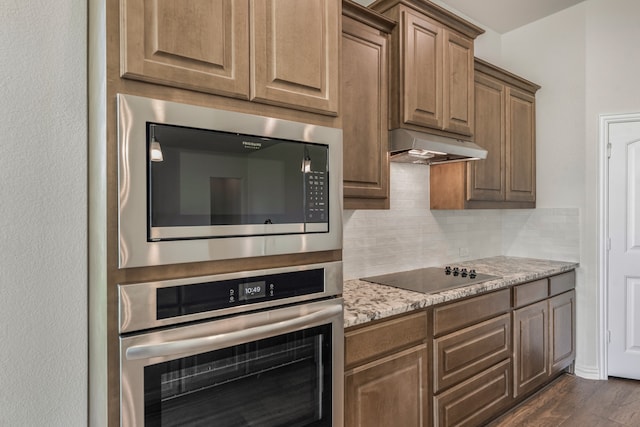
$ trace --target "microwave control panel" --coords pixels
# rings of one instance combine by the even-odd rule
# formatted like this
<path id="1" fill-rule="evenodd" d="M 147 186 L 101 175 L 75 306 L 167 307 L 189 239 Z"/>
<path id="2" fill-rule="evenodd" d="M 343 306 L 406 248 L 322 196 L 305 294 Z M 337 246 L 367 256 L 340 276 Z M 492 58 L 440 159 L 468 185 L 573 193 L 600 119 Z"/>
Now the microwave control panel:
<path id="1" fill-rule="evenodd" d="M 305 207 L 305 222 L 313 223 L 316 222 L 328 222 L 328 211 L 327 176 L 326 172 L 311 171 L 306 173 L 305 174 L 305 194 L 306 200 Z"/>

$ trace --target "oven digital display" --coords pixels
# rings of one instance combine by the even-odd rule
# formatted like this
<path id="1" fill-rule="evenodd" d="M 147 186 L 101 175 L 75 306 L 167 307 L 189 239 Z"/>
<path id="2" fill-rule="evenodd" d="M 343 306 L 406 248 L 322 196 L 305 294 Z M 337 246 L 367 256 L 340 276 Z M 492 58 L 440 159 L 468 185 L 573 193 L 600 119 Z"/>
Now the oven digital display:
<path id="1" fill-rule="evenodd" d="M 239 301 L 246 301 L 258 298 L 266 297 L 266 281 L 256 281 L 254 282 L 240 283 L 238 289 Z"/>

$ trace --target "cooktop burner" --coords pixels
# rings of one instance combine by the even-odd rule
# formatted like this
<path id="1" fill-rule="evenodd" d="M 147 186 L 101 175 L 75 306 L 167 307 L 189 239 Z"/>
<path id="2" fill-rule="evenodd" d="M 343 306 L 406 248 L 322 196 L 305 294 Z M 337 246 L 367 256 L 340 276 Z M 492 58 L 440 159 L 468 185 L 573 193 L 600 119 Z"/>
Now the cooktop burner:
<path id="1" fill-rule="evenodd" d="M 446 268 L 432 267 L 400 272 L 364 278 L 362 280 L 423 293 L 434 293 L 446 290 L 483 282 L 500 278 L 497 276 L 479 273 L 472 269 L 446 266 Z"/>

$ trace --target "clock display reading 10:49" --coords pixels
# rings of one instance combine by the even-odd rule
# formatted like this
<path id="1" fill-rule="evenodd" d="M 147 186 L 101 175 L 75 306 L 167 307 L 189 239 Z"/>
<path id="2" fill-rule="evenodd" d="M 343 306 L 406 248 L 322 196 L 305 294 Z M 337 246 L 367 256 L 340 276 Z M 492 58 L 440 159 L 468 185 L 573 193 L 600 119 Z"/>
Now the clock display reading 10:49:
<path id="1" fill-rule="evenodd" d="M 267 296 L 266 295 L 266 281 L 255 281 L 257 282 L 240 283 L 238 289 L 239 301 L 246 301 Z"/>

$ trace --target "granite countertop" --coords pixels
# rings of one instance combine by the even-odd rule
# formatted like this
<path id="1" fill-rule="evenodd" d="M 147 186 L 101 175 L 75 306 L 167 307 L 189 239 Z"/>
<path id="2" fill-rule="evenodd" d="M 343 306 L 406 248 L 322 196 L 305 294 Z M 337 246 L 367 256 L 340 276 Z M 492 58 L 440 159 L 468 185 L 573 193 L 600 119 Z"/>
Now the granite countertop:
<path id="1" fill-rule="evenodd" d="M 501 278 L 458 288 L 441 291 L 436 293 L 426 294 L 416 292 L 373 283 L 358 279 L 344 281 L 343 295 L 344 301 L 344 324 L 345 328 L 442 303 L 522 283 L 557 274 L 575 269 L 579 264 L 575 262 L 566 262 L 527 258 L 500 256 L 456 263 L 456 266 L 474 269 L 479 273 L 494 275 Z"/>

